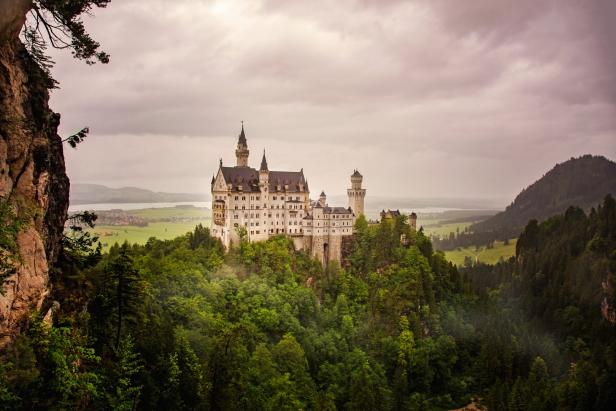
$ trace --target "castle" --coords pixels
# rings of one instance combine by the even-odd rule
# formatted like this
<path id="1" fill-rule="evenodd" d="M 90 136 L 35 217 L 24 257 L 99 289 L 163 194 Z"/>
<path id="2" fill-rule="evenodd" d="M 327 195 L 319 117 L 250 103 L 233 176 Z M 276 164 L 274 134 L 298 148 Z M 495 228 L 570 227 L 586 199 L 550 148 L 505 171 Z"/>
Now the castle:
<path id="1" fill-rule="evenodd" d="M 270 171 L 264 151 L 259 170 L 248 166 L 249 152 L 243 124 L 236 148 L 236 165 L 232 167 L 224 166 L 221 158 L 218 170 L 211 182 L 213 220 L 211 228 L 212 235 L 220 239 L 226 248 L 239 243 L 239 228 L 243 226 L 249 241 L 261 241 L 273 236 L 282 234 L 291 238 L 296 248 L 306 250 L 325 265 L 330 261 L 341 261 L 344 244 L 349 244 L 352 237 L 354 224 L 357 217 L 364 213 L 364 202 L 366 191 L 362 186 L 363 177 L 356 169 L 351 176 L 351 188 L 347 189 L 348 207 L 330 207 L 327 203 L 326 195 L 322 191 L 317 201 L 311 201 L 308 182 L 302 171 Z"/>

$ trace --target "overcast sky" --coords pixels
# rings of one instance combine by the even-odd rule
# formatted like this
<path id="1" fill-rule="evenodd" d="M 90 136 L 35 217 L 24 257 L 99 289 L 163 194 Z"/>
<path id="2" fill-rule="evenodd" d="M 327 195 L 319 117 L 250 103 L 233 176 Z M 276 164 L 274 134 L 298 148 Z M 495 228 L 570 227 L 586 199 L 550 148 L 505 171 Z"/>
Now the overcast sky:
<path id="1" fill-rule="evenodd" d="M 257 168 L 265 148 L 270 169 L 299 169 L 303 167 L 313 193 L 344 194 L 354 167 L 360 169 L 369 195 L 428 197 L 488 197 L 509 199 L 557 163 L 587 153 L 616 157 L 616 2 L 609 0 L 413 0 L 321 0 L 299 1 L 113 0 L 107 9 L 95 10 L 95 17 L 87 19 L 87 28 L 111 55 L 111 64 L 90 66 L 74 60 L 65 52 L 52 53 L 57 63 L 53 71 L 62 88 L 52 93 L 51 107 L 62 114 L 61 135 L 67 135 L 87 125 L 92 134 L 77 150 L 66 149 L 68 173 L 73 182 L 99 183 L 115 187 L 130 185 L 162 191 L 207 192 L 221 156 L 226 165 L 235 165 L 234 151 L 242 119 L 245 123 L 251 165 Z"/>

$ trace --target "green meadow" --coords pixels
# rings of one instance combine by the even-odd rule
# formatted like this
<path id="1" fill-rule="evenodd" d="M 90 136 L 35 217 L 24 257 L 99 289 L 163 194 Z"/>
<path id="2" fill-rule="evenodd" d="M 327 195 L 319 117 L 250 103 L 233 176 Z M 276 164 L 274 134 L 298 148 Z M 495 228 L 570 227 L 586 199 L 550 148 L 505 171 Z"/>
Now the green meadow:
<path id="1" fill-rule="evenodd" d="M 145 244 L 149 238 L 154 237 L 165 240 L 177 237 L 194 230 L 195 226 L 199 224 L 209 227 L 211 222 L 211 210 L 202 208 L 188 207 L 171 207 L 167 208 L 153 208 L 134 210 L 126 210 L 127 214 L 138 216 L 148 221 L 148 225 L 143 227 L 128 225 L 97 225 L 89 231 L 96 235 L 103 246 L 104 251 L 116 243 L 121 244 L 126 241 L 130 243 Z"/>
<path id="2" fill-rule="evenodd" d="M 450 251 L 445 251 L 446 258 L 458 266 L 462 266 L 464 263 L 465 257 L 468 256 L 472 258 L 474 262 L 480 262 L 488 264 L 497 264 L 501 258 L 505 260 L 512 256 L 515 256 L 516 245 L 517 239 L 510 240 L 508 245 L 506 245 L 502 242 L 495 242 L 494 247 L 489 249 L 484 246 L 478 248 L 472 247 L 461 248 Z"/>

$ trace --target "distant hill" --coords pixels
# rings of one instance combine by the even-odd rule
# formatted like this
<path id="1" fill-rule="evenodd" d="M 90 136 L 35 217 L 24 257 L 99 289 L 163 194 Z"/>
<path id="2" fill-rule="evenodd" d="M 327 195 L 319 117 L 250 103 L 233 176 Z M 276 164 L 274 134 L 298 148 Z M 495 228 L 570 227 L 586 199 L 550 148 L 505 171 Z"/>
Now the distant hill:
<path id="1" fill-rule="evenodd" d="M 183 193 L 176 193 L 156 192 L 135 187 L 130 187 L 112 188 L 101 185 L 93 184 L 71 184 L 70 191 L 70 204 L 119 203 L 172 202 L 206 201 L 210 198 L 206 194 Z"/>
<path id="2" fill-rule="evenodd" d="M 616 195 L 616 163 L 602 156 L 585 155 L 578 158 L 573 158 L 563 163 L 558 164 L 541 178 L 521 192 L 505 210 L 486 220 L 472 226 L 471 230 L 476 233 L 489 231 L 496 232 L 509 232 L 517 236 L 531 219 L 544 220 L 554 215 L 562 213 L 570 206 L 577 206 L 586 210 L 596 206 L 601 203 L 607 194 Z"/>

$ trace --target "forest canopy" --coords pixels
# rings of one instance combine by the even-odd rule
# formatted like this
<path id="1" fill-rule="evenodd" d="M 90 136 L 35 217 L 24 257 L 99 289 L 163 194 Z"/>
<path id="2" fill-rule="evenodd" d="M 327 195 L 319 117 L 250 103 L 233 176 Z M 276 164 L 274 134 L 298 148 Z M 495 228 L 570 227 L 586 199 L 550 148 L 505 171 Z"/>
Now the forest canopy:
<path id="1" fill-rule="evenodd" d="M 608 409 L 615 399 L 614 326 L 600 314 L 601 292 L 594 288 L 608 266 L 613 266 L 616 225 L 614 200 L 610 198 L 588 215 L 576 209 L 545 223 L 530 222 L 519 242 L 517 258 L 492 268 L 477 266 L 461 274 L 440 252 L 435 252 L 423 232 L 410 231 L 403 218 L 371 226 L 361 217 L 357 222 L 352 254 L 343 267 L 334 262 L 324 268 L 303 252 L 295 250 L 290 240 L 281 235 L 260 243 L 243 242 L 227 253 L 204 226 L 171 241 L 150 240 L 144 245 L 117 245 L 83 269 L 87 298 L 87 312 L 72 313 L 61 310 L 52 328 L 34 317 L 28 332 L 20 337 L 2 361 L 0 396 L 4 408 L 142 409 L 450 409 L 477 400 L 496 410 Z M 578 276 L 592 276 L 586 288 L 566 299 L 554 295 L 562 268 L 554 262 L 579 266 L 580 259 L 586 263 Z M 410 240 L 404 244 L 399 241 L 402 233 Z"/>

